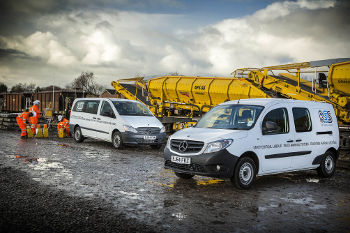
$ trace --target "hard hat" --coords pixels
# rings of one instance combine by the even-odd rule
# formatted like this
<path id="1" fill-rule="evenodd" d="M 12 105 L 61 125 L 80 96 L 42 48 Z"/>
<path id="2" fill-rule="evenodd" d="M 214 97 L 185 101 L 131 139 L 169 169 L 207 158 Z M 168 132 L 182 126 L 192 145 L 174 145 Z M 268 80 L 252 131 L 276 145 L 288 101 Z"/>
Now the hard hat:
<path id="1" fill-rule="evenodd" d="M 31 112 L 33 117 L 36 117 L 37 113 L 34 111 Z"/>
<path id="2" fill-rule="evenodd" d="M 64 116 L 60 115 L 58 117 L 58 121 L 61 121 L 63 117 Z"/>
<path id="3" fill-rule="evenodd" d="M 38 100 L 36 100 L 32 103 L 35 105 L 39 105 L 40 103 L 40 101 Z"/>

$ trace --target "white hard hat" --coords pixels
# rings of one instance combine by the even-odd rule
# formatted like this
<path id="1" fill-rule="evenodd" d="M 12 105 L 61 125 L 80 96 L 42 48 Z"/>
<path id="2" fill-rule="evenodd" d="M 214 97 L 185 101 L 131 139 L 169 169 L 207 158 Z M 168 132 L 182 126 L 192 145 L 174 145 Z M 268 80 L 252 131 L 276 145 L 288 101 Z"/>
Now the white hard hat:
<path id="1" fill-rule="evenodd" d="M 40 103 L 40 101 L 38 100 L 36 100 L 32 103 L 35 105 L 39 105 Z"/>
<path id="2" fill-rule="evenodd" d="M 61 121 L 63 117 L 64 116 L 60 115 L 58 117 L 58 121 Z"/>
<path id="3" fill-rule="evenodd" d="M 37 113 L 34 111 L 31 112 L 33 117 L 36 117 Z"/>

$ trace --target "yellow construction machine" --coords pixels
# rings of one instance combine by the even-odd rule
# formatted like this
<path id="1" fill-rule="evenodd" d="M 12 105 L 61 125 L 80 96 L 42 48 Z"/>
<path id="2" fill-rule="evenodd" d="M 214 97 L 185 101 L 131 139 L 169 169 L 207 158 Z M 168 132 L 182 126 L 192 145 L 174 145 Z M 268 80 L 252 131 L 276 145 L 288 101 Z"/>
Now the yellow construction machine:
<path id="1" fill-rule="evenodd" d="M 201 115 L 208 111 L 213 107 L 225 101 L 252 98 L 270 98 L 277 97 L 301 100 L 319 101 L 331 103 L 336 111 L 338 119 L 340 123 L 344 145 L 350 146 L 350 58 L 334 59 L 290 64 L 258 68 L 244 68 L 238 69 L 233 72 L 233 77 L 205 77 L 183 76 L 166 76 L 149 79 L 147 83 L 142 77 L 129 79 L 125 79 L 112 82 L 112 86 L 121 94 L 128 99 L 138 100 L 146 104 L 150 109 L 162 122 L 166 126 L 168 131 L 181 129 L 182 128 L 192 126 Z M 122 81 L 134 81 L 134 85 L 126 84 Z"/>

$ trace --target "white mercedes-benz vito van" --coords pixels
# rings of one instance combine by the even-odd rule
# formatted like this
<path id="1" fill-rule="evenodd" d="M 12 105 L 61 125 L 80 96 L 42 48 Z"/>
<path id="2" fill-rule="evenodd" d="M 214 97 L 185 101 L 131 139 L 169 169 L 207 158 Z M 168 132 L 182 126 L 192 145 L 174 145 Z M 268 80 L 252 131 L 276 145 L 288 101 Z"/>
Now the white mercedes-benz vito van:
<path id="1" fill-rule="evenodd" d="M 70 127 L 73 131 L 73 138 L 78 142 L 82 142 L 85 137 L 94 138 L 112 142 L 115 148 L 122 148 L 124 144 L 142 144 L 149 145 L 154 148 L 160 148 L 165 141 L 166 136 L 165 129 L 161 122 L 153 115 L 145 105 L 138 101 L 112 98 L 77 98 L 73 103 L 70 115 Z"/>
<path id="2" fill-rule="evenodd" d="M 196 175 L 215 177 L 228 177 L 239 188 L 247 189 L 251 186 L 256 176 L 309 169 L 316 169 L 319 175 L 323 177 L 331 177 L 335 171 L 335 164 L 338 157 L 339 141 L 339 133 L 337 119 L 332 105 L 326 103 L 280 99 L 245 99 L 241 100 L 226 102 L 213 108 L 192 128 L 188 128 L 177 132 L 169 137 L 164 153 L 165 167 L 173 170 L 178 177 L 188 179 Z"/>

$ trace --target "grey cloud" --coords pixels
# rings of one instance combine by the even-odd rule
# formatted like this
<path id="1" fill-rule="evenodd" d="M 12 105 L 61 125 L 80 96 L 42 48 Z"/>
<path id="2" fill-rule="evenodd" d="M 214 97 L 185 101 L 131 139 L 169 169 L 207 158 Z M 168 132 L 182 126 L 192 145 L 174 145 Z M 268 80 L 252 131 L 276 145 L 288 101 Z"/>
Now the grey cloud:
<path id="1" fill-rule="evenodd" d="M 0 58 L 14 57 L 25 58 L 29 58 L 29 57 L 26 53 L 13 49 L 8 49 L 0 48 Z"/>

